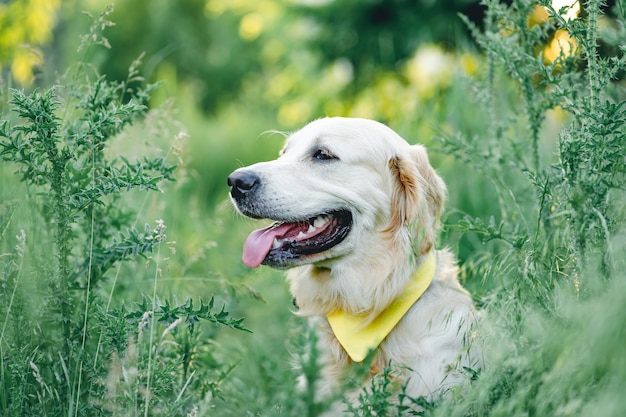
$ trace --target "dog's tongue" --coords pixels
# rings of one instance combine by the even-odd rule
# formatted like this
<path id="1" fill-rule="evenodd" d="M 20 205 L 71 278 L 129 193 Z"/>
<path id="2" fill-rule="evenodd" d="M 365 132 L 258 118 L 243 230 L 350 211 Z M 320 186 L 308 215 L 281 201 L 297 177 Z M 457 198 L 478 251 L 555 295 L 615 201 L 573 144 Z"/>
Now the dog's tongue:
<path id="1" fill-rule="evenodd" d="M 291 223 L 284 223 L 276 225 L 275 224 L 266 228 L 256 230 L 249 235 L 244 244 L 242 260 L 247 267 L 255 268 L 259 266 L 265 258 L 271 249 L 273 244 L 274 238 L 279 238 L 285 236 L 289 230 L 297 226 L 297 224 Z"/>

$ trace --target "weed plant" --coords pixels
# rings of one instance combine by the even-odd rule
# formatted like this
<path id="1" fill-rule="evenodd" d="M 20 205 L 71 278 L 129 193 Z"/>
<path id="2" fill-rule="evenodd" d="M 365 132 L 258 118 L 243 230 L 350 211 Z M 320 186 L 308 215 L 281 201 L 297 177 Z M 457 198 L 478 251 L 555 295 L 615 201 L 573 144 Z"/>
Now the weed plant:
<path id="1" fill-rule="evenodd" d="M 622 76 L 626 61 L 620 46 L 623 41 L 623 4 L 619 2 L 615 10 L 617 17 L 614 23 L 622 28 L 621 40 L 613 39 L 616 56 L 599 56 L 598 24 L 602 2 L 593 0 L 585 3 L 582 17 L 573 19 L 563 18 L 569 9 L 555 10 L 549 1 L 539 5 L 534 2 L 518 1 L 509 6 L 496 2 L 484 2 L 488 9 L 485 34 L 472 26 L 474 35 L 488 57 L 488 75 L 481 89 L 492 92 L 483 96 L 489 122 L 487 144 L 460 138 L 444 141 L 450 151 L 465 149 L 461 154 L 477 167 L 489 162 L 490 167 L 512 168 L 527 176 L 537 197 L 538 225 L 526 226 L 522 236 L 494 236 L 520 247 L 527 243 L 531 245 L 549 241 L 551 254 L 560 247 L 565 248 L 564 263 L 558 270 L 568 269 L 568 276 L 585 266 L 590 254 L 598 249 L 606 253 L 609 240 L 619 222 L 616 204 L 622 201 L 608 195 L 614 190 L 622 190 L 624 186 L 624 129 L 625 113 L 622 88 L 615 84 L 617 77 Z M 539 154 L 539 133 L 548 113 L 557 106 L 568 115 L 568 122 L 558 135 L 557 161 L 541 160 Z M 517 84 L 521 96 L 520 109 L 525 118 L 516 120 L 498 112 L 496 73 L 503 69 Z M 549 64 L 539 48 L 549 43 L 560 30 L 570 35 L 569 41 L 561 43 L 560 54 Z M 550 17 L 530 27 L 529 18 L 538 7 L 545 7 Z M 553 262 L 541 267 L 537 261 L 532 269 L 542 274 L 556 270 Z M 514 135 L 507 135 L 507 125 L 523 125 Z M 485 152 L 475 147 L 485 145 L 492 148 L 490 158 L 484 158 Z M 491 158 L 497 153 L 501 159 Z"/>
<path id="2" fill-rule="evenodd" d="M 233 367 L 215 363 L 210 352 L 200 353 L 197 346 L 207 343 L 206 334 L 200 331 L 201 321 L 246 331 L 241 319 L 233 319 L 224 308 L 215 308 L 214 299 L 173 305 L 157 296 L 157 281 L 162 276 L 166 255 L 175 243 L 167 240 L 165 221 L 159 220 L 138 230 L 135 225 L 138 214 L 126 204 L 123 195 L 132 190 L 161 191 L 161 183 L 174 181 L 175 166 L 165 156 L 130 158 L 108 155 L 107 149 L 111 141 L 134 123 L 140 123 L 148 110 L 146 105 L 156 85 L 145 85 L 136 60 L 130 67 L 127 79 L 122 82 L 109 81 L 84 63 L 69 73 L 63 84 L 29 93 L 12 89 L 9 103 L 15 116 L 4 115 L 0 128 L 0 158 L 13 169 L 24 187 L 13 186 L 27 197 L 0 202 L 0 227 L 4 253 L 0 258 L 0 416 L 187 415 L 209 406 L 212 398 L 219 394 L 219 385 Z M 153 271 L 154 291 L 148 296 L 114 309 L 111 304 L 120 264 L 130 262 L 139 256 L 149 260 Z M 106 17 L 112 12 L 110 8 L 93 23 L 80 48 L 88 49 L 95 45 L 109 45 L 100 32 L 111 24 Z M 111 293 L 104 293 L 102 283 L 113 279 Z M 10 236 L 12 230 L 20 230 L 14 241 Z"/>
<path id="3" fill-rule="evenodd" d="M 625 4 L 618 1 L 611 11 L 601 0 L 580 1 L 581 11 L 577 18 L 567 17 L 568 6 L 556 11 L 551 2 L 514 1 L 509 4 L 489 0 L 482 2 L 487 11 L 484 31 L 466 21 L 487 58 L 485 76 L 473 86 L 477 102 L 483 110 L 484 131 L 473 136 L 460 133 L 441 137 L 444 152 L 451 153 L 490 179 L 496 191 L 501 218 L 486 221 L 468 216 L 450 227 L 480 236 L 483 241 L 501 241 L 500 252 L 489 254 L 481 271 L 483 281 L 495 280 L 501 284 L 482 298 L 485 317 L 483 332 L 487 367 L 467 391 L 460 391 L 432 411 L 432 415 L 452 416 L 521 415 L 621 415 L 626 404 L 618 392 L 624 381 L 624 354 L 619 351 L 626 339 L 622 324 L 626 311 L 624 301 L 623 247 L 626 170 L 626 107 L 623 79 L 626 62 Z M 565 119 L 556 137 L 541 136 L 555 111 Z M 545 48 L 561 34 L 568 34 L 568 41 L 562 42 L 556 57 L 549 59 Z M 544 9 L 546 15 L 537 22 L 531 18 Z M 505 105 L 507 94 L 513 106 Z"/>

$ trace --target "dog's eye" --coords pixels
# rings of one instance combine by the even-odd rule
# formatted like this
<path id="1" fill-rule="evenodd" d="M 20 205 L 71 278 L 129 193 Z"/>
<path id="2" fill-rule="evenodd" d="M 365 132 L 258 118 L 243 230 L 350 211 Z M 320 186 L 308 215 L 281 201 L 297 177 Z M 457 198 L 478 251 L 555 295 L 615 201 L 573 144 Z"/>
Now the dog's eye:
<path id="1" fill-rule="evenodd" d="M 338 159 L 326 149 L 324 148 L 318 148 L 313 154 L 313 158 L 317 160 L 324 161 L 336 159 Z"/>

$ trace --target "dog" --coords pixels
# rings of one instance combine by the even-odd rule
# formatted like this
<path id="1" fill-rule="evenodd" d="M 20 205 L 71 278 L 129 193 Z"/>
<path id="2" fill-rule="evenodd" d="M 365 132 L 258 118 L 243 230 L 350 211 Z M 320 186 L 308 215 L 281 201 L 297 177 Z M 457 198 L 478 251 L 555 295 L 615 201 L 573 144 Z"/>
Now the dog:
<path id="1" fill-rule="evenodd" d="M 390 128 L 374 120 L 332 117 L 315 120 L 289 136 L 277 159 L 237 169 L 227 178 L 231 200 L 241 214 L 256 219 L 269 219 L 275 222 L 271 226 L 252 232 L 243 245 L 244 265 L 254 268 L 263 265 L 287 270 L 287 278 L 299 315 L 315 320 L 324 363 L 318 388 L 322 396 L 331 394 L 341 383 L 351 363 L 368 362 L 370 379 L 390 364 L 397 371 L 394 381 L 404 386 L 406 395 L 434 400 L 468 377 L 468 371 L 482 368 L 482 357 L 474 339 L 477 316 L 472 299 L 458 282 L 456 261 L 448 250 L 435 250 L 435 243 L 446 194 L 445 183 L 431 166 L 423 145 L 411 145 Z"/>

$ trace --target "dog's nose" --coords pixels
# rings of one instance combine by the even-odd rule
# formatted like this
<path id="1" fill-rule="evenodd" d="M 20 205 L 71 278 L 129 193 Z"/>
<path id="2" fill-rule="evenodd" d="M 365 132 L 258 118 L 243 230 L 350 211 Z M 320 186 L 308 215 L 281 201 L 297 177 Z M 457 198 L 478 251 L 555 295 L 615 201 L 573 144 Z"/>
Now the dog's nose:
<path id="1" fill-rule="evenodd" d="M 246 194 L 255 190 L 259 186 L 261 181 L 259 176 L 251 172 L 247 171 L 235 171 L 228 177 L 227 182 L 231 189 L 231 194 L 234 198 L 238 198 Z"/>

